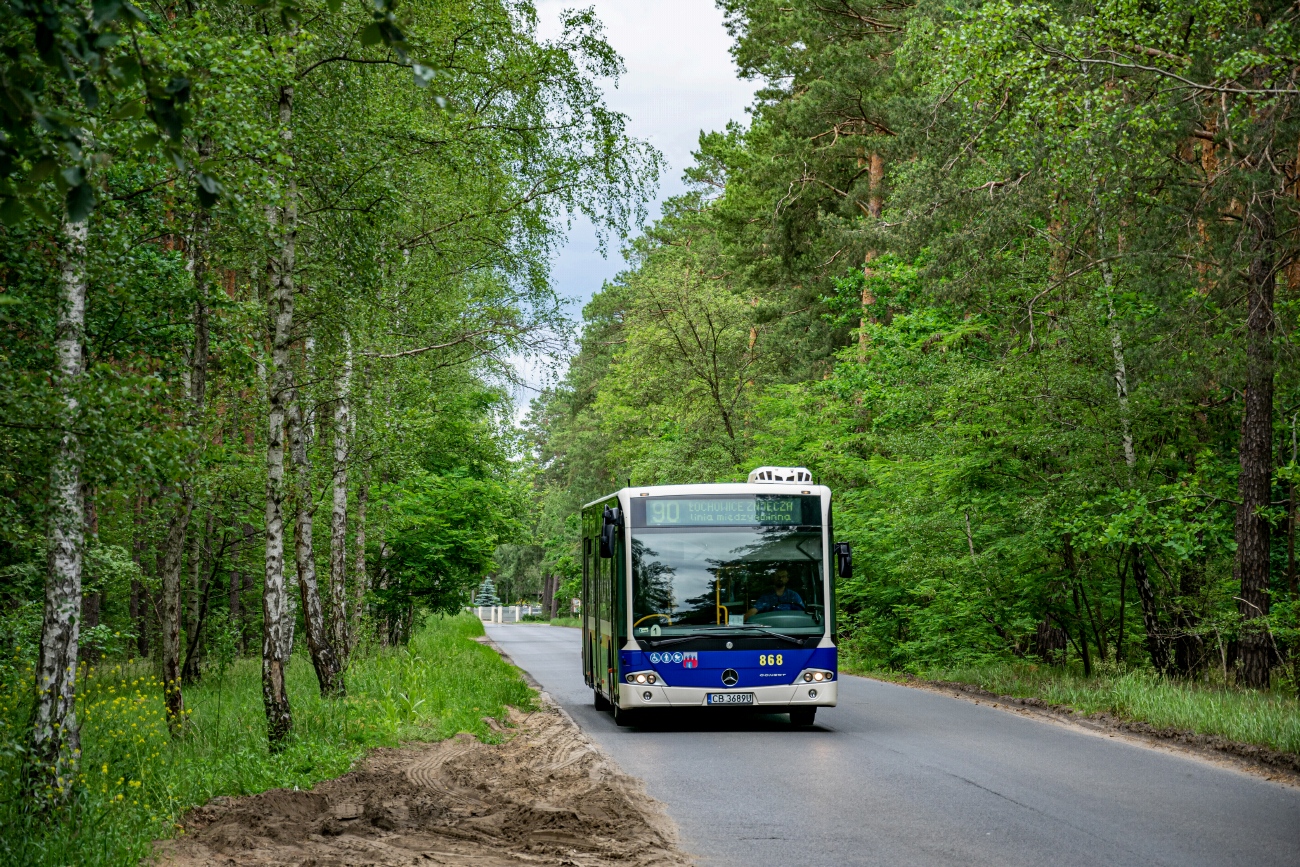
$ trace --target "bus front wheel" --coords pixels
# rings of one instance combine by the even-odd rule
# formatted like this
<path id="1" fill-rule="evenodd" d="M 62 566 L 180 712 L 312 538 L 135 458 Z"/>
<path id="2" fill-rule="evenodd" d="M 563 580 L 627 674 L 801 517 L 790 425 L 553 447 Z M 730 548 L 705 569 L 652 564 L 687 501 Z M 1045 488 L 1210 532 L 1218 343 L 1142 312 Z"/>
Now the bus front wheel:
<path id="1" fill-rule="evenodd" d="M 815 720 L 816 708 L 803 708 L 790 711 L 789 715 L 793 725 L 803 727 L 813 725 Z"/>
<path id="2" fill-rule="evenodd" d="M 612 709 L 614 720 L 617 726 L 624 727 L 634 725 L 639 721 L 639 713 L 633 710 L 621 708 L 613 704 Z"/>
<path id="3" fill-rule="evenodd" d="M 594 706 L 597 711 L 605 711 L 611 709 L 611 703 L 602 694 L 597 688 L 594 692 Z"/>

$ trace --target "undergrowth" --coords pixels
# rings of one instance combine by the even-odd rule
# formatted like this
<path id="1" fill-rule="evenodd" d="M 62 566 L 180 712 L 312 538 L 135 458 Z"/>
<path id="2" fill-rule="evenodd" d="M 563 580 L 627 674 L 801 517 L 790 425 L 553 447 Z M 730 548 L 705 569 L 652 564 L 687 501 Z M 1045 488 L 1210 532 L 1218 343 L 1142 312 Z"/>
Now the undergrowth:
<path id="1" fill-rule="evenodd" d="M 1300 703 L 1290 691 L 1254 691 L 1221 684 L 1183 681 L 1163 678 L 1149 669 L 1123 670 L 1112 668 L 1085 679 L 1078 671 L 1045 665 L 1003 663 L 973 667 L 933 668 L 916 672 L 924 680 L 954 682 L 975 685 L 996 694 L 1024 698 L 1033 697 L 1086 714 L 1105 712 L 1124 720 L 1144 722 L 1160 728 L 1168 727 L 1283 751 L 1300 754 Z M 864 669 L 861 673 L 888 679 L 899 679 L 898 673 Z"/>
<path id="2" fill-rule="evenodd" d="M 550 625 L 567 627 L 580 628 L 582 624 L 581 618 L 575 617 L 558 617 L 550 620 Z"/>
<path id="3" fill-rule="evenodd" d="M 152 840 L 172 836 L 183 812 L 218 795 L 244 795 L 278 787 L 308 788 L 318 781 L 342 775 L 368 749 L 413 740 L 438 740 L 466 730 L 487 741 L 498 738 L 483 718 L 504 718 L 506 705 L 532 707 L 532 693 L 516 671 L 495 652 L 470 639 L 484 632 L 476 617 L 432 618 L 405 648 L 371 648 L 355 655 L 347 673 L 347 699 L 322 700 L 309 657 L 296 653 L 287 670 L 295 729 L 285 750 L 271 755 L 267 745 L 259 659 L 240 659 L 185 691 L 188 718 L 185 733 L 174 741 L 168 734 L 160 686 L 149 664 L 135 661 L 104 662 L 79 679 L 78 716 L 82 725 L 82 777 L 74 800 L 54 818 L 31 815 L 20 792 L 21 759 L 32 695 L 31 668 L 11 663 L 0 674 L 0 865 L 133 865 L 150 855 Z"/>

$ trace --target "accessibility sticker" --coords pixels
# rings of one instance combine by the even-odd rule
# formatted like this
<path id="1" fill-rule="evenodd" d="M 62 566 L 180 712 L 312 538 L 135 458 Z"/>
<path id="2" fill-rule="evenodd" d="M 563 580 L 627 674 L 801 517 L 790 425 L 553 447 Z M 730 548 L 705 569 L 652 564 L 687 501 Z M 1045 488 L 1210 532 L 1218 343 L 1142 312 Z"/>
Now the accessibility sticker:
<path id="1" fill-rule="evenodd" d="M 649 661 L 653 664 L 658 664 L 661 660 L 660 654 L 656 652 L 652 652 L 649 656 Z"/>
<path id="2" fill-rule="evenodd" d="M 682 652 L 674 652 L 672 655 L 672 662 L 677 663 L 682 662 L 683 658 Z"/>

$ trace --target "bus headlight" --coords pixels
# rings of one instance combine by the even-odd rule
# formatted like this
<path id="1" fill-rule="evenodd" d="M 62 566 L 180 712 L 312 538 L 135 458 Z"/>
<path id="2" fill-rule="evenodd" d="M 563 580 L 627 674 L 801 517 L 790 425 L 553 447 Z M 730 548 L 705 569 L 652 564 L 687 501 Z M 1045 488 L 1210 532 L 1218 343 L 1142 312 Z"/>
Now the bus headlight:
<path id="1" fill-rule="evenodd" d="M 639 684 L 643 684 L 647 683 L 648 679 L 647 675 L 643 673 L 636 675 L 636 682 Z"/>
<path id="2" fill-rule="evenodd" d="M 830 681 L 834 679 L 834 673 L 830 671 L 813 669 L 807 670 L 801 675 L 804 682 L 817 682 Z"/>
<path id="3" fill-rule="evenodd" d="M 661 679 L 659 675 L 652 671 L 629 672 L 623 677 L 628 684 L 637 685 L 655 685 L 659 683 Z"/>

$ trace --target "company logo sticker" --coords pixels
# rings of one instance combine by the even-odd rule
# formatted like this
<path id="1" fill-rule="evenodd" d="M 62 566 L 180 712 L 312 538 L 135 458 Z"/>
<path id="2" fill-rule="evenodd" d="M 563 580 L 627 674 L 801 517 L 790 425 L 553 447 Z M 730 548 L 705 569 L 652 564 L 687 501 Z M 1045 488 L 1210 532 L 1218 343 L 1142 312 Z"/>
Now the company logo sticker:
<path id="1" fill-rule="evenodd" d="M 683 662 L 683 667 L 691 669 L 698 668 L 698 653 L 694 652 L 689 652 L 684 655 Z"/>
<path id="2" fill-rule="evenodd" d="M 660 654 L 653 652 L 649 655 L 649 661 L 653 664 L 658 664 L 660 661 Z"/>

